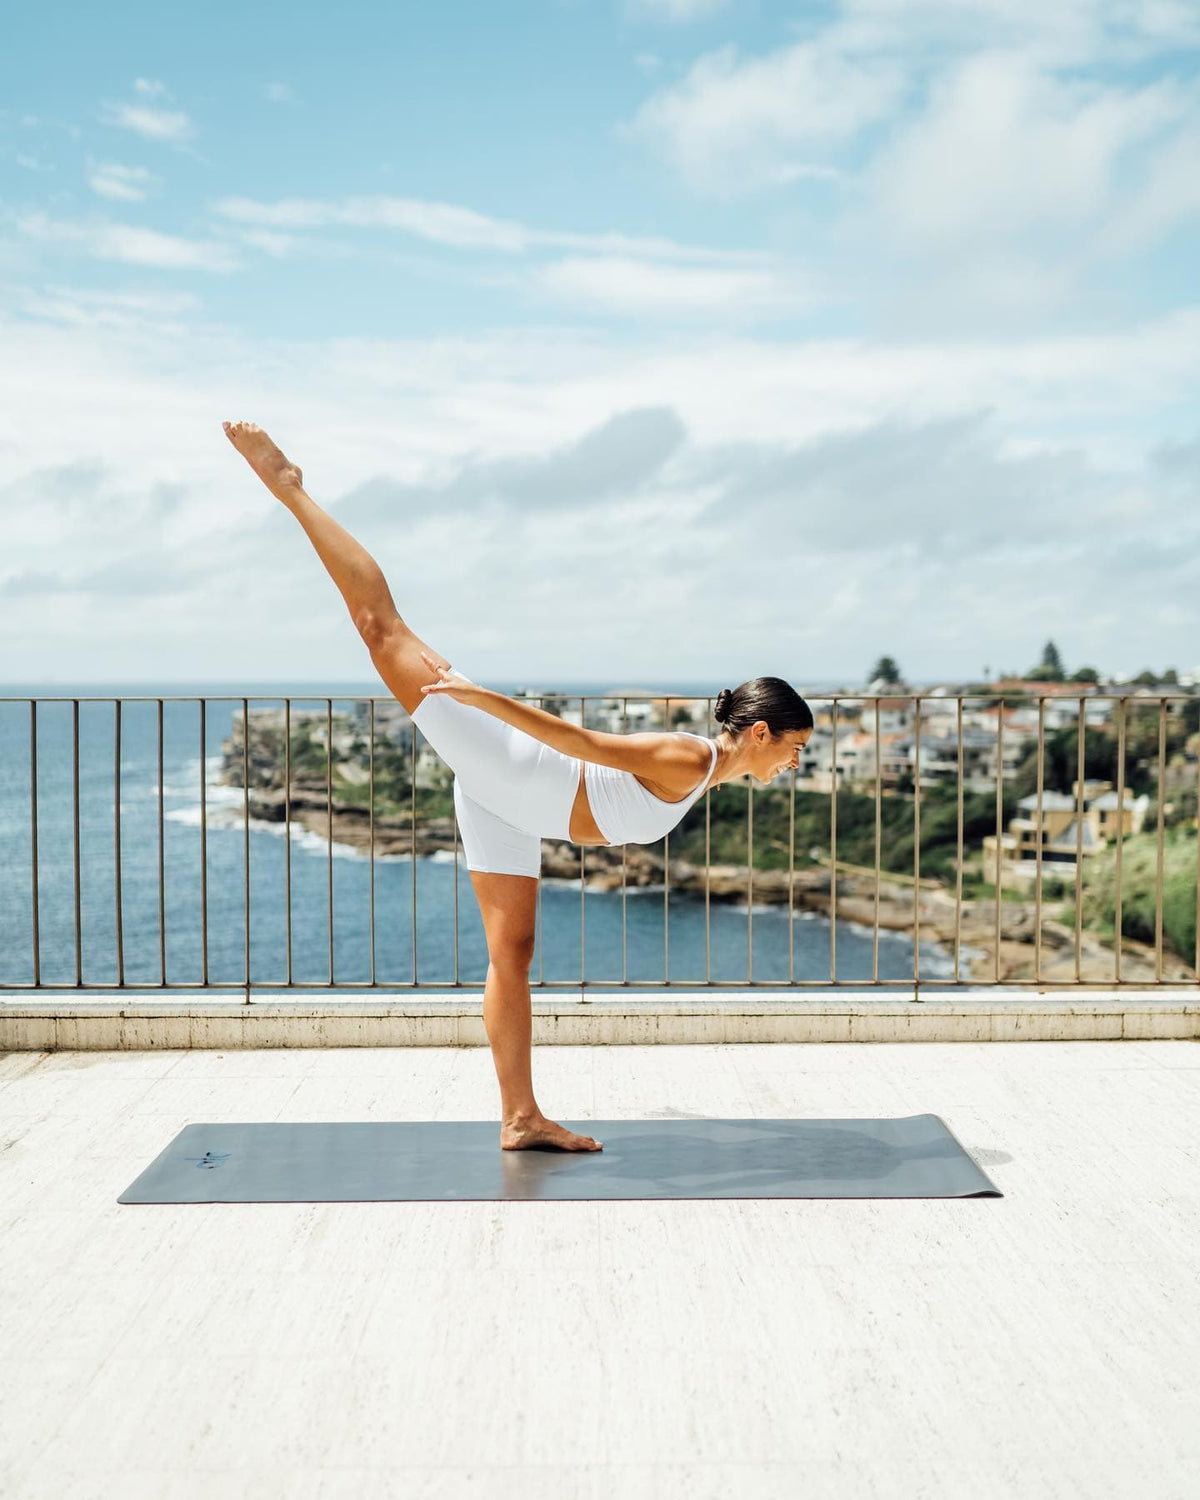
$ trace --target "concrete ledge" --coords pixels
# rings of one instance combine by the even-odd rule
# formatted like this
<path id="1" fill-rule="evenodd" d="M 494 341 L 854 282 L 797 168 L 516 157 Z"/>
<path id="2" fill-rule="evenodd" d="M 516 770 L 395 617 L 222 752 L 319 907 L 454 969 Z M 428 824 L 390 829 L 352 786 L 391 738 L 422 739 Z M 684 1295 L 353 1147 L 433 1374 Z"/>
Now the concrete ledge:
<path id="1" fill-rule="evenodd" d="M 1088 992 L 1069 995 L 984 989 L 935 998 L 857 991 L 810 991 L 805 994 L 652 991 L 630 994 L 607 990 L 535 995 L 532 1001 L 534 1045 L 689 1044 L 783 1042 L 1022 1041 L 1194 1039 L 1200 1037 L 1200 996 L 1193 990 L 1146 993 Z M 487 1046 L 479 994 L 414 992 L 389 997 L 333 992 L 316 997 L 287 995 L 245 1003 L 244 996 L 193 992 L 142 998 L 73 991 L 69 996 L 0 997 L 0 1051 L 389 1046 Z"/>

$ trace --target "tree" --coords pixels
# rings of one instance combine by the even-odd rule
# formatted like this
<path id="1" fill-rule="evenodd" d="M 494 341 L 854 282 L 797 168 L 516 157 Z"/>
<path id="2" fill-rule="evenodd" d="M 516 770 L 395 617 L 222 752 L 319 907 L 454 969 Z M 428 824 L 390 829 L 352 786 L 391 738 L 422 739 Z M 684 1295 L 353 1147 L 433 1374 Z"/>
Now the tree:
<path id="1" fill-rule="evenodd" d="M 868 680 L 872 682 L 881 680 L 888 683 L 899 683 L 903 681 L 901 670 L 896 660 L 889 655 L 884 655 L 879 658 L 872 670 Z"/>
<path id="2" fill-rule="evenodd" d="M 1082 666 L 1071 675 L 1070 681 L 1079 683 L 1098 684 L 1100 680 L 1099 674 L 1095 668 L 1088 666 Z"/>
<path id="3" fill-rule="evenodd" d="M 1162 683 L 1166 685 L 1177 686 L 1179 680 L 1176 668 L 1168 668 L 1163 674 L 1161 679 Z"/>
<path id="4" fill-rule="evenodd" d="M 1041 662 L 1027 674 L 1028 680 L 1059 682 L 1064 681 L 1065 671 L 1061 656 L 1053 640 L 1047 640 L 1043 649 Z"/>

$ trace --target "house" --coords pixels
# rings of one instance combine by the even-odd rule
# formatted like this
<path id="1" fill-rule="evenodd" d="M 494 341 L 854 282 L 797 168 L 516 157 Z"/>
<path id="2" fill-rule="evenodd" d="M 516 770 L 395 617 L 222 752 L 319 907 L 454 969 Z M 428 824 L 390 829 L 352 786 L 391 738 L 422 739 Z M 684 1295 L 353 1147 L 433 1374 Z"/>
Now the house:
<path id="1" fill-rule="evenodd" d="M 1135 797 L 1126 787 L 1122 806 L 1109 782 L 1084 781 L 1082 801 L 1082 826 L 1077 820 L 1079 801 L 1079 782 L 1074 783 L 1071 796 L 1051 789 L 1042 791 L 1040 828 L 1036 793 L 1020 800 L 1018 816 L 1010 819 L 1007 832 L 1000 839 L 1001 874 L 1027 879 L 1035 879 L 1040 841 L 1043 873 L 1050 869 L 1056 876 L 1074 876 L 1080 849 L 1085 859 L 1102 851 L 1112 840 L 1141 832 L 1150 800 L 1145 794 Z M 982 840 L 984 877 L 996 883 L 997 837 L 991 834 Z"/>
<path id="2" fill-rule="evenodd" d="M 863 732 L 874 735 L 877 718 L 881 736 L 893 735 L 910 731 L 914 723 L 916 708 L 916 699 L 903 697 L 887 697 L 863 702 L 859 724 Z"/>

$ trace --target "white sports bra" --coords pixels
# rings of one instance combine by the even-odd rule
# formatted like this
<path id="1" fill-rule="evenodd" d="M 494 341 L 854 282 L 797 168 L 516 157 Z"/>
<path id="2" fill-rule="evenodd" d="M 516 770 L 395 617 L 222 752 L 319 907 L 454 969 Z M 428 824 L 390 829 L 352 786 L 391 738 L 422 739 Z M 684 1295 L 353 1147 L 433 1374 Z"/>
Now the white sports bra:
<path id="1" fill-rule="evenodd" d="M 716 742 L 697 735 L 688 735 L 707 745 L 711 749 L 712 761 L 708 775 L 689 795 L 679 802 L 667 802 L 646 790 L 629 771 L 587 761 L 583 762 L 588 799 L 596 824 L 610 846 L 629 843 L 646 844 L 655 842 L 677 825 L 707 787 L 715 769 L 717 754 Z"/>

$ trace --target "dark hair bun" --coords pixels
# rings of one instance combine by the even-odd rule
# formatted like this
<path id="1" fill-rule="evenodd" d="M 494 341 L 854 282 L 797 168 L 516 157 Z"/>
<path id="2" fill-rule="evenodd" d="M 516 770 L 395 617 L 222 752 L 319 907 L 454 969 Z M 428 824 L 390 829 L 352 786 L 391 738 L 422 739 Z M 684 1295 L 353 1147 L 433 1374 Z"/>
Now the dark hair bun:
<path id="1" fill-rule="evenodd" d="M 802 697 L 784 680 L 773 677 L 762 677 L 743 683 L 736 690 L 722 689 L 716 698 L 713 711 L 716 723 L 728 725 L 728 732 L 736 738 L 758 721 L 765 721 L 774 738 L 786 730 L 811 730 L 814 722 L 811 709 Z"/>

